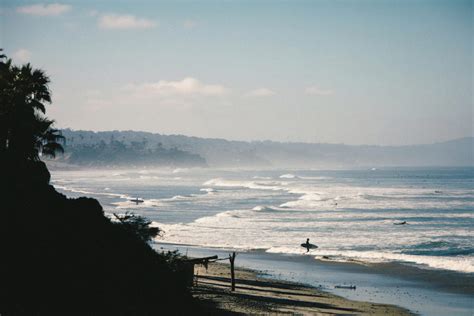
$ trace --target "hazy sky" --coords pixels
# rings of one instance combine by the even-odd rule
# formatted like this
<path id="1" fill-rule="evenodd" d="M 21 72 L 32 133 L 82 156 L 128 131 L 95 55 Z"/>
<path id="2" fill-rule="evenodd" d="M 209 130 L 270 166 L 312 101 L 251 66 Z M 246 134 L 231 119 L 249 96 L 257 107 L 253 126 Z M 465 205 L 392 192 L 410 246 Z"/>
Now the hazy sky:
<path id="1" fill-rule="evenodd" d="M 16 63 L 28 62 L 46 70 L 52 79 L 53 103 L 47 110 L 60 127 L 97 130 L 140 130 L 163 133 L 245 140 L 270 140 L 364 144 L 403 144 L 426 143 L 473 135 L 473 1 L 438 1 L 401 0 L 397 1 L 161 1 L 80 1 L 40 2 L 2 0 L 0 6 L 0 44 Z"/>

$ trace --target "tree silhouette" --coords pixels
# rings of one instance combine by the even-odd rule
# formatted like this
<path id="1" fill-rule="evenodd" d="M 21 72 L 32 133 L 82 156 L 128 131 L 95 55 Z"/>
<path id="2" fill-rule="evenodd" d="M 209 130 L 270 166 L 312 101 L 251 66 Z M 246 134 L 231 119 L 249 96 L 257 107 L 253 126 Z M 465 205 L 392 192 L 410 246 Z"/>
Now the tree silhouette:
<path id="1" fill-rule="evenodd" d="M 49 79 L 42 70 L 33 69 L 30 65 L 16 66 L 0 52 L 0 191 L 2 199 L 0 211 L 0 315 L 29 315 L 72 314 L 141 315 L 168 314 L 187 315 L 196 310 L 197 302 L 193 301 L 189 288 L 188 276 L 181 273 L 183 264 L 176 253 L 159 254 L 147 242 L 160 233 L 159 228 L 150 226 L 151 221 L 129 213 L 117 217 L 118 222 L 113 222 L 105 215 L 102 207 L 98 201 L 90 198 L 69 198 L 58 192 L 50 183 L 51 176 L 45 163 L 40 160 L 41 155 L 53 155 L 63 150 L 60 143 L 64 138 L 52 127 L 53 121 L 45 117 L 45 104 L 50 103 Z M 119 151 L 128 149 L 122 142 L 114 141 L 113 145 Z M 30 247 L 32 235 L 35 239 L 35 245 Z"/>
<path id="2" fill-rule="evenodd" d="M 134 214 L 130 212 L 126 212 L 125 214 L 121 215 L 113 214 L 115 217 L 125 229 L 131 232 L 143 241 L 146 242 L 151 241 L 155 237 L 160 234 L 160 230 L 158 227 L 154 227 L 150 226 L 152 222 L 146 218 Z"/>
<path id="3" fill-rule="evenodd" d="M 63 146 L 59 143 L 65 140 L 58 130 L 52 127 L 54 121 L 45 117 L 46 103 L 51 103 L 51 97 L 48 85 L 50 80 L 41 69 L 33 69 L 29 63 L 21 66 L 14 65 L 5 55 L 1 53 L 0 58 L 0 151 L 16 159 L 39 160 L 41 155 L 55 157 L 56 153 L 63 152 Z"/>

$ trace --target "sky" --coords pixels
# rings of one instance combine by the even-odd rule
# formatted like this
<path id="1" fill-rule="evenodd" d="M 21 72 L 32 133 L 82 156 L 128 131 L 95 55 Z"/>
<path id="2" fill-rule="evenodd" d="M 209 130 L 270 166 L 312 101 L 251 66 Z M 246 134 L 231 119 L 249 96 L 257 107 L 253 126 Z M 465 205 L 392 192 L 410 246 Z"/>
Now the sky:
<path id="1" fill-rule="evenodd" d="M 135 130 L 237 140 L 265 140 L 355 144 L 400 145 L 439 142 L 473 135 L 473 1 L 364 0 L 286 1 L 79 1 L 42 2 L 1 0 L 0 5 L 0 46 L 17 65 L 29 62 L 35 67 L 44 69 L 51 79 L 52 102 L 46 113 L 56 121 L 56 127 L 92 130 Z"/>

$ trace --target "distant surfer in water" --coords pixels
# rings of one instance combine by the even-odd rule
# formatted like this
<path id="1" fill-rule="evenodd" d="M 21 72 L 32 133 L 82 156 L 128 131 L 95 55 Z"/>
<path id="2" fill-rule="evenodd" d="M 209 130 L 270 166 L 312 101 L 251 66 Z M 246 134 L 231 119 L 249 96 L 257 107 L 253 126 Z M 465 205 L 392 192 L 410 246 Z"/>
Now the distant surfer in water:
<path id="1" fill-rule="evenodd" d="M 393 224 L 395 225 L 404 225 L 408 223 L 405 221 L 401 222 L 397 222 Z"/>

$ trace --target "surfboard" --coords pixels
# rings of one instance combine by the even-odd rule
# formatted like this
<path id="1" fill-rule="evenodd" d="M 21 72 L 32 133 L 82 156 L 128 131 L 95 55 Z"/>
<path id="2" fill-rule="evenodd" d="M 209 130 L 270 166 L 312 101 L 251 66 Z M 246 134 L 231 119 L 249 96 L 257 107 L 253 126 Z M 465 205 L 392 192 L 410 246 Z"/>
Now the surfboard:
<path id="1" fill-rule="evenodd" d="M 404 225 L 408 223 L 405 221 L 401 222 L 395 222 L 394 225 Z"/>
<path id="2" fill-rule="evenodd" d="M 347 289 L 356 290 L 356 286 L 354 285 L 336 285 L 335 288 L 342 289 Z"/>
<path id="3" fill-rule="evenodd" d="M 309 245 L 305 243 L 303 243 L 302 242 L 301 247 L 306 248 L 313 249 L 317 249 L 318 247 L 319 246 L 310 243 Z"/>

